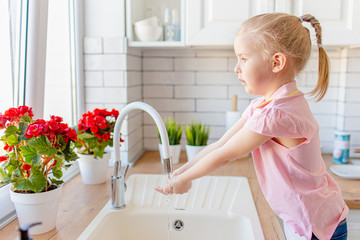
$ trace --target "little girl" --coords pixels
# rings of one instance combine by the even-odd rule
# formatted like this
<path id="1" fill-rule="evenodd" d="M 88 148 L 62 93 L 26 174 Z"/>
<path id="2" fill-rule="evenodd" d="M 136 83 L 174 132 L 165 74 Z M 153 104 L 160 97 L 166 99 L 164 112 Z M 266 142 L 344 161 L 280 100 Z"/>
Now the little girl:
<path id="1" fill-rule="evenodd" d="M 319 76 L 316 86 L 311 94 L 316 96 L 317 100 L 321 100 L 327 91 L 329 79 L 329 61 L 326 53 L 322 46 L 321 27 L 317 19 L 310 15 L 305 15 L 301 17 L 279 13 L 257 15 L 243 23 L 235 39 L 234 48 L 238 61 L 234 70 L 248 94 L 263 96 L 252 101 L 236 124 L 225 133 L 223 137 L 200 152 L 195 158 L 173 173 L 171 180 L 165 187 L 157 187 L 156 190 L 165 194 L 175 193 L 180 194 L 187 192 L 191 187 L 191 181 L 207 174 L 227 163 L 251 152 L 258 180 L 266 199 L 274 211 L 284 221 L 284 231 L 287 239 L 347 239 L 346 217 L 349 210 L 342 198 L 340 189 L 327 172 L 320 150 L 319 127 L 311 112 L 302 92 L 298 91 L 294 77 L 305 67 L 311 52 L 311 41 L 309 31 L 302 23 L 308 21 L 315 30 L 319 55 Z"/>

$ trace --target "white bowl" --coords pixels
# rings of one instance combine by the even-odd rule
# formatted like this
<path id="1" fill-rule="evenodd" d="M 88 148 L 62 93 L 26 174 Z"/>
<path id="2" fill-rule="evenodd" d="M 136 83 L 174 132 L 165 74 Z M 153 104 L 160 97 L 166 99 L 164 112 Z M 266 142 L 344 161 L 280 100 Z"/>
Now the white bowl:
<path id="1" fill-rule="evenodd" d="M 160 26 L 135 26 L 134 29 L 135 33 L 137 37 L 140 41 L 159 41 L 162 36 L 163 28 Z"/>
<path id="2" fill-rule="evenodd" d="M 157 26 L 159 25 L 159 21 L 158 17 L 154 16 L 155 17 L 151 17 L 134 23 L 134 26 L 138 27 L 139 26 Z"/>

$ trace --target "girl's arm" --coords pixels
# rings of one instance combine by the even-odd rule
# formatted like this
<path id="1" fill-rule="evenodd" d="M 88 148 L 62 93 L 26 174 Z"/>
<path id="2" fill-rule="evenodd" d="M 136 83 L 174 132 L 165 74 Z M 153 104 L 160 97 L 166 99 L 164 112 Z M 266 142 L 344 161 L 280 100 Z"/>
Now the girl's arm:
<path id="1" fill-rule="evenodd" d="M 197 154 L 192 160 L 188 162 L 180 168 L 174 171 L 172 175 L 173 176 L 179 175 L 191 167 L 206 155 L 219 148 L 225 144 L 230 138 L 242 128 L 246 121 L 245 119 L 241 118 L 240 118 L 219 140 L 209 145 Z"/>
<path id="2" fill-rule="evenodd" d="M 171 179 L 170 183 L 166 187 L 162 188 L 159 187 L 155 189 L 163 194 L 174 193 L 181 194 L 186 192 L 190 189 L 191 185 L 191 181 L 197 178 L 201 177 L 210 173 L 216 169 L 226 164 L 231 161 L 236 160 L 238 157 L 249 153 L 270 139 L 271 137 L 259 134 L 255 132 L 251 131 L 246 128 L 241 128 L 238 132 L 233 135 L 225 144 L 209 153 L 204 156 L 200 159 L 191 167 L 187 169 L 187 170 Z"/>

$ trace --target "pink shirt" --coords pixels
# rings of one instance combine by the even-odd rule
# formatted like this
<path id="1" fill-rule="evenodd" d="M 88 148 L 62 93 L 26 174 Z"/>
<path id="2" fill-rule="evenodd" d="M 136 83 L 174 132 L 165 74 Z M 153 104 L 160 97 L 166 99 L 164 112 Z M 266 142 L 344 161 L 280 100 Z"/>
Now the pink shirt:
<path id="1" fill-rule="evenodd" d="M 271 139 L 252 152 L 254 164 L 259 183 L 266 199 L 274 211 L 291 229 L 310 240 L 313 232 L 320 239 L 330 239 L 339 222 L 347 216 L 349 210 L 342 198 L 341 192 L 335 181 L 327 172 L 320 150 L 319 127 L 309 108 L 303 93 L 299 92 L 294 95 L 283 97 L 297 91 L 296 82 L 291 82 L 280 87 L 271 97 L 272 101 L 259 108 L 255 108 L 264 102 L 264 97 L 254 99 L 244 112 L 243 117 L 247 120 L 244 126 L 250 130 L 267 136 L 283 138 L 307 138 L 304 142 L 294 147 L 288 148 Z"/>

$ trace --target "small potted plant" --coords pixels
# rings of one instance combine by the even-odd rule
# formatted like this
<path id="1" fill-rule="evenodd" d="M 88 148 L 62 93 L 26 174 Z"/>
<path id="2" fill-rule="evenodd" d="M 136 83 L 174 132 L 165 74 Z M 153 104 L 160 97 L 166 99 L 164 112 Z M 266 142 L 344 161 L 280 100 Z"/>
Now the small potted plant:
<path id="1" fill-rule="evenodd" d="M 113 134 L 115 125 L 119 112 L 114 109 L 110 112 L 105 109 L 95 109 L 95 110 L 84 113 L 78 123 L 78 138 L 76 144 L 76 148 L 78 149 L 79 161 L 78 159 L 82 179 L 84 184 L 97 184 L 104 183 L 106 180 L 108 165 L 110 157 L 110 153 L 104 151 L 107 146 L 113 147 Z"/>
<path id="2" fill-rule="evenodd" d="M 39 234 L 49 231 L 55 227 L 56 223 L 57 207 L 61 192 L 63 170 L 69 167 L 77 157 L 74 149 L 77 136 L 74 129 L 69 128 L 68 124 L 62 122 L 62 118 L 57 116 L 52 116 L 48 122 L 43 119 L 32 120 L 33 116 L 32 108 L 25 106 L 19 106 L 21 107 L 8 109 L 4 114 L 0 114 L 0 129 L 4 130 L 1 140 L 4 144 L 4 148 L 6 155 L 0 157 L 0 178 L 3 183 L 11 183 L 10 194 L 11 199 L 14 203 L 20 225 L 24 225 L 36 222 L 41 222 L 43 223 L 31 229 L 31 234 Z"/>
<path id="3" fill-rule="evenodd" d="M 210 131 L 210 127 L 209 127 L 204 124 L 196 122 L 198 121 L 193 120 L 191 123 L 186 126 L 185 132 L 187 141 L 186 150 L 188 161 L 190 161 L 194 156 L 195 158 L 196 154 L 206 147 L 209 136 Z"/>
<path id="4" fill-rule="evenodd" d="M 182 127 L 177 122 L 170 118 L 168 118 L 164 120 L 169 140 L 170 148 L 170 155 L 172 158 L 172 163 L 176 164 L 179 163 L 180 158 L 181 148 L 180 142 L 182 134 Z M 163 158 L 162 149 L 162 145 L 160 136 L 158 131 L 158 134 L 160 142 L 159 146 L 159 150 L 161 157 L 162 158 Z"/>

